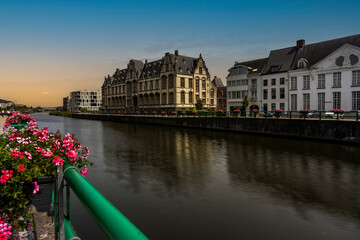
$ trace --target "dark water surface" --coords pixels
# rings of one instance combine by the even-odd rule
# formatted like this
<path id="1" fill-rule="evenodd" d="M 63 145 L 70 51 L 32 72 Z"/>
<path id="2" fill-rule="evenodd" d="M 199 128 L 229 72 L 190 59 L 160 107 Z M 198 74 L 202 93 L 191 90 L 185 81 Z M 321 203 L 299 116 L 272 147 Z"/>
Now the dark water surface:
<path id="1" fill-rule="evenodd" d="M 49 126 L 50 130 L 74 133 L 79 141 L 90 148 L 90 160 L 94 162 L 94 166 L 90 168 L 87 179 L 142 231 L 151 239 L 302 239 L 360 239 L 360 154 L 359 147 L 292 140 L 202 130 L 84 120 L 51 116 L 43 113 L 33 115 L 40 126 Z M 104 236 L 76 198 L 72 198 L 72 219 L 74 227 L 82 239 L 104 239 Z"/>

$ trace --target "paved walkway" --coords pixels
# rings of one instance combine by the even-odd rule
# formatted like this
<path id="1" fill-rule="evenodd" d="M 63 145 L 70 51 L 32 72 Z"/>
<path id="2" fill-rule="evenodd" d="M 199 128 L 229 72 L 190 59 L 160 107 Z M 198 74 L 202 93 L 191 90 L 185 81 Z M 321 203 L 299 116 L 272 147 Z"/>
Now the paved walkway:
<path id="1" fill-rule="evenodd" d="M 4 133 L 3 132 L 3 126 L 7 117 L 8 116 L 1 116 L 0 114 L 0 134 Z"/>

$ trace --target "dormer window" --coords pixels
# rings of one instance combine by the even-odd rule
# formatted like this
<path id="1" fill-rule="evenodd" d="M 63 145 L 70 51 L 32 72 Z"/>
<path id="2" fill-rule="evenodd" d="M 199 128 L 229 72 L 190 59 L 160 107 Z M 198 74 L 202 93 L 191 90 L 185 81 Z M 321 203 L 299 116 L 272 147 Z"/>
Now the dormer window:
<path id="1" fill-rule="evenodd" d="M 298 69 L 302 69 L 307 67 L 307 61 L 304 59 L 300 59 L 298 62 L 297 67 Z"/>
<path id="2" fill-rule="evenodd" d="M 277 66 L 271 66 L 271 72 L 276 73 L 274 72 L 279 72 L 279 67 Z"/>

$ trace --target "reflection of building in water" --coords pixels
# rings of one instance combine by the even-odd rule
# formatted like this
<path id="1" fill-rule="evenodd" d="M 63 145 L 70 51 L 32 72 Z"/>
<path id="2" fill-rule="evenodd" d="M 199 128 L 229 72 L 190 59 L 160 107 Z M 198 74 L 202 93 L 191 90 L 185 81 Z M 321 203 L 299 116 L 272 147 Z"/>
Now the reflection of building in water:
<path id="1" fill-rule="evenodd" d="M 306 207 L 315 204 L 327 211 L 359 217 L 360 211 L 360 196 L 358 193 L 360 189 L 360 169 L 359 162 L 343 162 L 339 161 L 339 153 L 341 153 L 341 159 L 352 161 L 356 159 L 360 159 L 359 153 L 348 151 L 348 147 L 336 145 L 336 148 L 331 147 L 316 143 L 312 144 L 295 141 L 288 143 L 284 140 L 266 138 L 261 142 L 253 142 L 238 136 L 236 142 L 228 143 L 228 170 L 230 174 L 230 178 L 236 186 L 240 184 L 245 185 L 251 184 L 256 186 L 252 189 L 257 189 L 266 190 L 273 197 L 287 201 L 303 214 L 306 213 Z"/>
<path id="2" fill-rule="evenodd" d="M 212 144 L 211 139 L 195 133 L 190 129 L 181 129 L 162 127 L 160 132 L 155 127 L 151 128 L 145 125 L 125 124 L 117 124 L 104 122 L 104 126 L 109 128 L 112 132 L 110 136 L 119 136 L 114 139 L 109 139 L 108 135 L 104 133 L 104 144 L 106 141 L 104 152 L 104 162 L 107 166 L 108 171 L 112 172 L 119 178 L 123 178 L 129 181 L 130 187 L 140 190 L 142 184 L 154 184 L 154 189 L 165 189 L 169 193 L 173 191 L 186 192 L 191 191 L 196 186 L 201 188 L 207 181 L 206 179 L 210 177 L 209 154 Z"/>

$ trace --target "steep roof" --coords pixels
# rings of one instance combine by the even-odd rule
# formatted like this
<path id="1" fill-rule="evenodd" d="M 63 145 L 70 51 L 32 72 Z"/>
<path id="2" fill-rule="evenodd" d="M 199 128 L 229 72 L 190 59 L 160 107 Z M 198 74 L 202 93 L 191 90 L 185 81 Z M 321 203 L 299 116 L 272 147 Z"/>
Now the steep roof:
<path id="1" fill-rule="evenodd" d="M 139 79 L 150 78 L 154 77 L 158 77 L 160 75 L 162 63 L 162 59 L 154 61 L 147 63 L 146 61 L 141 72 Z"/>
<path id="2" fill-rule="evenodd" d="M 180 55 L 173 54 L 169 54 L 171 59 L 172 63 L 175 63 L 175 69 L 177 73 L 188 74 L 193 74 L 196 66 L 197 64 L 198 58 L 196 58 Z"/>
<path id="3" fill-rule="evenodd" d="M 261 73 L 265 66 L 267 62 L 268 58 L 261 58 L 263 59 L 259 59 L 243 62 L 237 63 L 233 66 L 245 66 L 252 69 L 251 70 L 249 73 L 250 74 L 257 73 Z"/>
<path id="4" fill-rule="evenodd" d="M 358 35 L 354 35 L 340 38 L 321 42 L 310 44 L 298 49 L 298 51 L 296 55 L 295 60 L 292 65 L 291 69 L 296 69 L 298 60 L 302 58 L 306 59 L 308 62 L 308 67 L 312 66 L 329 55 L 330 54 L 341 47 L 346 44 L 354 45 L 355 46 L 360 47 L 360 34 L 356 34 Z"/>
<path id="5" fill-rule="evenodd" d="M 290 47 L 276 50 L 272 50 L 269 55 L 267 63 L 264 68 L 262 72 L 262 74 L 268 74 L 275 73 L 284 72 L 288 71 L 291 67 L 297 52 L 297 49 L 295 45 L 294 47 Z M 271 70 L 277 67 L 277 71 L 273 71 Z"/>
<path id="6" fill-rule="evenodd" d="M 221 79 L 221 78 L 214 77 L 213 81 L 212 79 L 213 84 L 217 87 L 224 87 L 224 85 Z"/>

